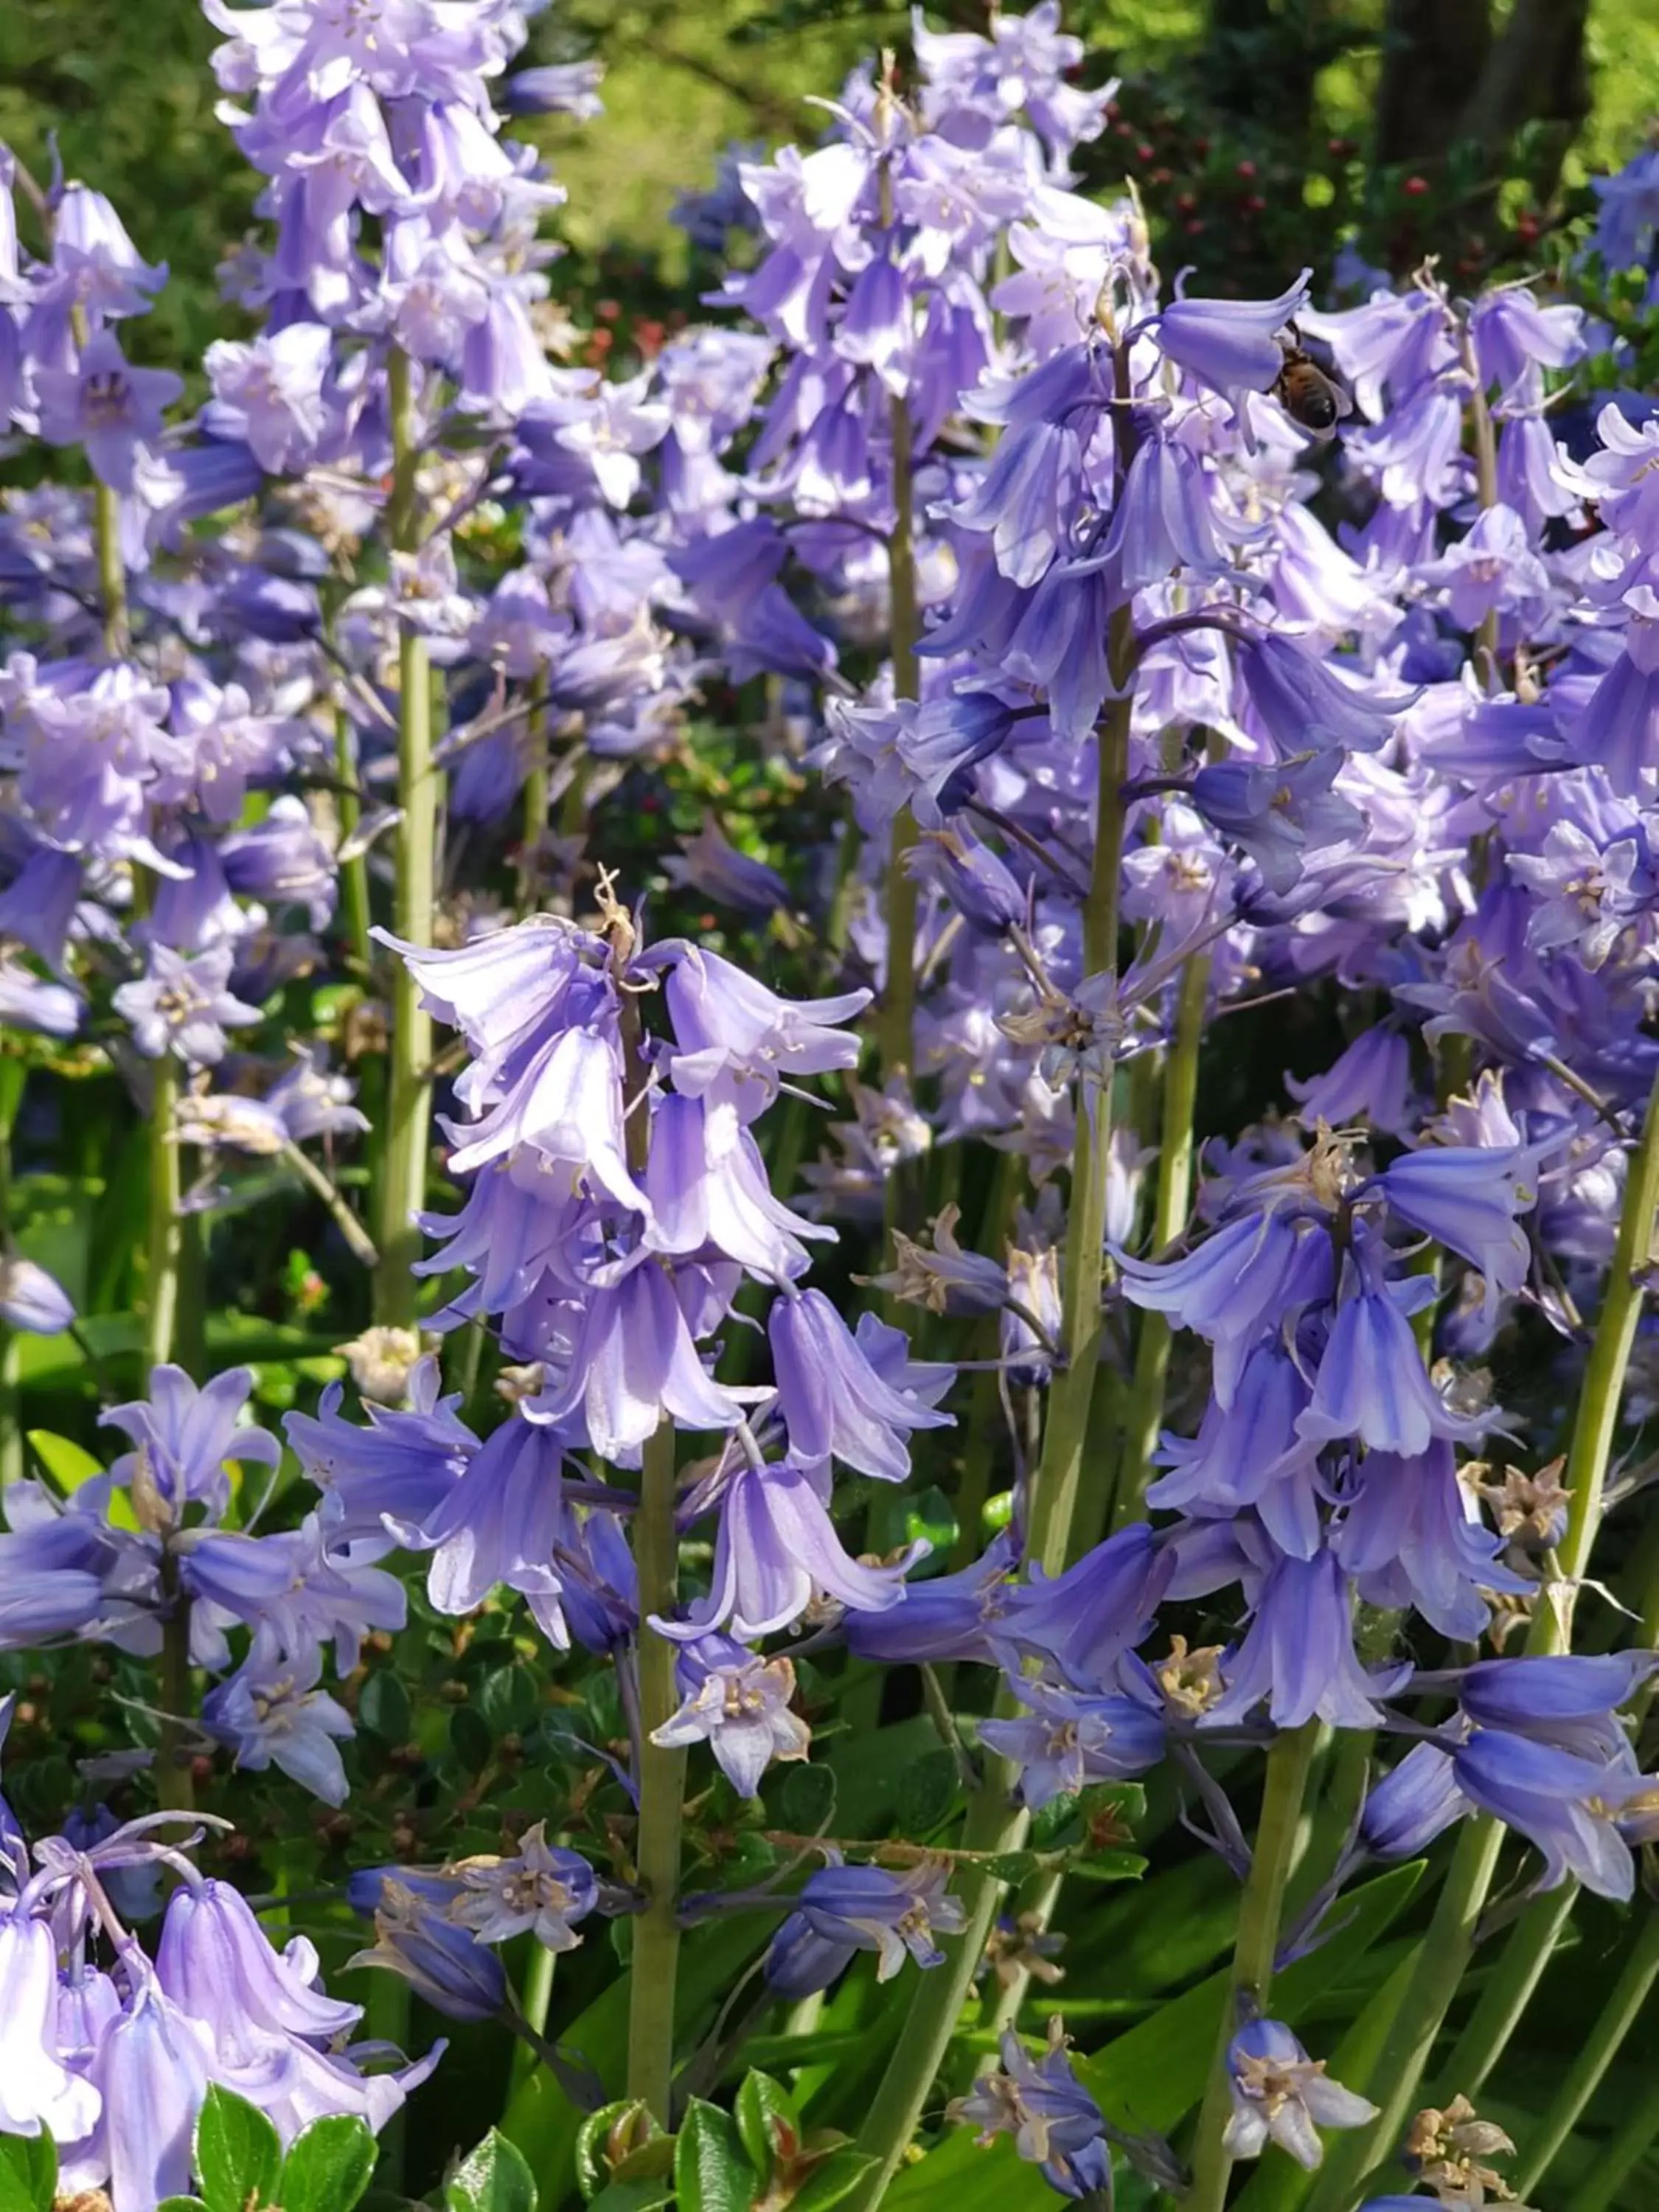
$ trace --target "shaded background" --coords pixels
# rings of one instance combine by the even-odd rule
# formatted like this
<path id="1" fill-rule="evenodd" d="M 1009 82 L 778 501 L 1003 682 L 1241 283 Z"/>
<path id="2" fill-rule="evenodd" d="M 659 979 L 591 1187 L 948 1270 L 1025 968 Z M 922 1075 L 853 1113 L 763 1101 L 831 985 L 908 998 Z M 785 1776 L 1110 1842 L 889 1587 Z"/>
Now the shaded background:
<path id="1" fill-rule="evenodd" d="M 1402 274 L 1434 250 L 1459 289 L 1498 270 L 1547 264 L 1589 203 L 1584 179 L 1638 149 L 1659 102 L 1659 0 L 1070 0 L 1066 23 L 1088 44 L 1087 82 L 1121 76 L 1119 109 L 1106 138 L 1083 154 L 1096 182 L 1137 179 L 1166 266 L 1189 262 L 1214 289 L 1278 289 L 1283 270 L 1312 260 L 1324 275 L 1346 234 L 1373 260 Z M 704 280 L 668 217 L 678 194 L 709 183 L 719 151 L 732 140 L 811 139 L 821 123 L 805 96 L 834 93 L 851 64 L 884 43 L 905 52 L 908 11 L 842 0 L 560 0 L 532 26 L 532 61 L 604 57 L 605 115 L 583 125 L 556 119 L 535 125 L 571 196 L 558 225 L 574 250 L 556 283 L 576 304 L 618 295 L 633 314 L 690 301 Z M 193 0 L 0 0 L 0 134 L 35 168 L 49 166 L 46 133 L 56 124 L 66 167 L 114 198 L 143 252 L 169 261 L 177 280 L 141 329 L 148 353 L 185 364 L 228 327 L 213 275 L 222 247 L 249 228 L 255 183 L 216 115 L 208 56 L 218 39 Z M 929 20 L 983 28 L 983 0 L 951 0 Z"/>

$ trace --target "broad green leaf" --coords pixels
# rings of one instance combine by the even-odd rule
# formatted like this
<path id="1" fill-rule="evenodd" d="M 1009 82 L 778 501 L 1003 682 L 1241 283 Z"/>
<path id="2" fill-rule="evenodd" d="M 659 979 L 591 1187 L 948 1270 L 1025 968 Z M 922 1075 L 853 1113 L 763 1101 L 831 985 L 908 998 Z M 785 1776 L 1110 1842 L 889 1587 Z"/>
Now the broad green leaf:
<path id="1" fill-rule="evenodd" d="M 790 2201 L 790 2212 L 824 2212 L 851 2193 L 879 2160 L 850 2145 L 833 2152 L 813 2168 Z"/>
<path id="2" fill-rule="evenodd" d="M 363 2119 L 342 2114 L 317 2120 L 297 2135 L 283 2161 L 277 2188 L 282 2212 L 351 2212 L 368 2188 L 378 2156 L 376 2140 Z"/>
<path id="3" fill-rule="evenodd" d="M 37 2138 L 0 2136 L 0 2212 L 51 2212 L 56 2191 L 58 2165 L 56 2150 L 51 2136 L 44 2130 Z"/>
<path id="4" fill-rule="evenodd" d="M 792 1764 L 778 1785 L 773 1802 L 777 1820 L 784 1828 L 803 1835 L 816 1835 L 824 1828 L 835 1811 L 837 1791 L 836 1774 L 827 1764 L 816 1762 Z"/>
<path id="5" fill-rule="evenodd" d="M 735 2119 L 720 2107 L 693 2098 L 678 2130 L 673 2180 L 681 2212 L 747 2212 L 758 2189 L 758 2176 L 745 2155 Z"/>
<path id="6" fill-rule="evenodd" d="M 193 2196 L 173 2196 L 161 2201 L 157 2212 L 207 2212 L 207 2209 L 201 2199 Z"/>
<path id="7" fill-rule="evenodd" d="M 950 1750 L 941 1745 L 909 1763 L 897 1792 L 895 1818 L 898 1831 L 908 1839 L 923 1840 L 948 1816 L 961 1791 L 957 1761 Z"/>
<path id="8" fill-rule="evenodd" d="M 216 2084 L 209 2088 L 196 2126 L 194 2157 L 203 2197 L 210 2212 L 252 2212 L 252 2208 L 274 2204 L 282 2159 L 281 2143 L 273 2125 L 256 2107 Z"/>
<path id="9" fill-rule="evenodd" d="M 27 1441 L 54 1484 L 64 1495 L 72 1495 L 86 1480 L 104 1472 L 102 1463 L 79 1443 L 46 1429 L 33 1429 L 27 1431 Z"/>
<path id="10" fill-rule="evenodd" d="M 583 2197 L 591 2199 L 607 2185 L 620 2164 L 663 2133 L 658 2123 L 641 2099 L 622 2100 L 608 2103 L 584 2118 L 575 2141 L 576 2183 Z"/>
<path id="11" fill-rule="evenodd" d="M 672 2201 L 674 2193 L 672 2181 L 665 2176 L 640 2179 L 619 2179 L 611 2183 L 592 2200 L 592 2212 L 653 2212 Z"/>
<path id="12" fill-rule="evenodd" d="M 531 2168 L 520 2149 L 494 2128 L 459 2166 L 446 2185 L 445 2202 L 449 2212 L 537 2212 L 538 2192 Z"/>
<path id="13" fill-rule="evenodd" d="M 782 2138 L 786 2147 L 799 2138 L 799 2126 L 790 2096 L 780 2083 L 765 2073 L 752 2070 L 746 2075 L 734 2100 L 734 2115 L 745 2154 L 763 2182 L 769 2177 L 780 2148 L 780 2128 L 789 2132 Z"/>

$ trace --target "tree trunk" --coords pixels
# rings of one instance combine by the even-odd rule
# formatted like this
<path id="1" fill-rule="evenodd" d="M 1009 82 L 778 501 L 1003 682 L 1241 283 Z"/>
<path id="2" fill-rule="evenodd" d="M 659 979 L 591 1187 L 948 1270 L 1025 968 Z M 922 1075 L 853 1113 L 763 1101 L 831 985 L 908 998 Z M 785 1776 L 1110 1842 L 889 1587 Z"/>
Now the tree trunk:
<path id="1" fill-rule="evenodd" d="M 1462 116 L 1458 135 L 1495 151 L 1507 147 L 1524 124 L 1539 121 L 1565 125 L 1571 135 L 1589 112 L 1590 97 L 1585 42 L 1589 0 L 1516 0 L 1509 22 L 1488 55 Z"/>
<path id="2" fill-rule="evenodd" d="M 1454 142 L 1467 132 L 1461 122 L 1471 83 L 1478 83 L 1490 59 L 1492 40 L 1487 0 L 1388 0 L 1373 153 L 1377 166 L 1431 165 L 1443 159 Z"/>

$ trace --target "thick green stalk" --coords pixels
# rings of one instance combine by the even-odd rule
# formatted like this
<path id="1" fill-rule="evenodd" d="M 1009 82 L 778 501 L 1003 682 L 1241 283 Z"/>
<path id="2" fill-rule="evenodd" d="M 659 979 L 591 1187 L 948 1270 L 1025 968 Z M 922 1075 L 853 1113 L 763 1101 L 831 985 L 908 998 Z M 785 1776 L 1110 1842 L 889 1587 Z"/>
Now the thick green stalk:
<path id="1" fill-rule="evenodd" d="M 1086 1078 L 1079 1087 L 1074 1164 L 1063 1264 L 1061 1347 L 1066 1360 L 1051 1389 L 1040 1461 L 1029 1506 L 1026 1557 L 1052 1573 L 1064 1567 L 1076 1508 L 1099 1356 L 1108 1168 L 1112 1113 L 1109 1074 L 1096 1087 Z M 1091 977 L 1115 969 L 1123 826 L 1121 792 L 1127 771 L 1131 696 L 1126 685 L 1123 696 L 1109 704 L 1099 733 L 1097 829 L 1089 901 L 1085 912 L 1084 974 Z M 1114 665 L 1121 660 L 1128 634 L 1127 619 L 1114 617 Z"/>
<path id="2" fill-rule="evenodd" d="M 1109 1077 L 1091 1094 L 1085 1081 L 1078 1104 L 1076 1151 L 1063 1269 L 1062 1343 L 1068 1361 L 1051 1390 L 1047 1425 L 1026 1506 L 1026 1560 L 1056 1573 L 1065 1564 L 1087 1430 L 1100 1328 L 1100 1293 L 1111 1114 Z M 982 1869 L 966 1864 L 957 1883 L 968 1920 L 961 1936 L 944 1942 L 945 1963 L 921 1977 L 893 2057 L 856 2140 L 878 2164 L 848 2202 L 848 2212 L 872 2212 L 908 2149 L 958 2022 L 1003 1893 L 1003 1884 Z M 1115 969 L 1129 718 L 1132 634 L 1127 611 L 1113 620 L 1114 668 L 1123 694 L 1108 708 L 1099 735 L 1098 808 L 1090 893 L 1085 913 L 1085 973 L 1090 976 Z M 993 1854 L 1018 1846 L 1028 1817 L 1011 1802 L 1015 1773 L 1009 1762 L 981 1747 L 983 1780 L 969 1801 L 960 1844 L 966 1852 Z M 1019 1710 L 1005 1690 L 997 1701 L 1001 1712 Z"/>
<path id="3" fill-rule="evenodd" d="M 1182 2202 L 1187 2212 L 1222 2212 L 1233 2161 L 1223 2142 L 1231 2107 L 1228 2050 L 1237 2029 L 1267 2008 L 1288 1881 L 1295 1862 L 1304 1801 L 1319 1726 L 1311 1721 L 1277 1737 L 1267 1756 L 1266 1787 L 1250 1869 L 1242 1897 L 1231 1975 L 1231 1990 L 1222 2022 L 1195 2136 L 1191 2188 Z"/>
<path id="4" fill-rule="evenodd" d="M 147 1367 L 172 1361 L 178 1346 L 183 1253 L 182 1161 L 174 1130 L 179 1090 L 179 1066 L 169 1053 L 153 1064 L 148 1152 L 145 1352 Z"/>
<path id="5" fill-rule="evenodd" d="M 519 2005 L 526 2024 L 538 2034 L 544 2033 L 553 1987 L 556 1954 L 532 1936 L 531 1952 Z M 535 2048 L 526 2040 L 515 2043 L 511 2069 L 509 2095 L 515 2093 L 535 2070 L 538 2061 Z"/>
<path id="6" fill-rule="evenodd" d="M 1474 2102 L 1503 2055 L 1538 1984 L 1580 1893 L 1577 1883 L 1570 1880 L 1534 1901 L 1510 1936 L 1500 1959 L 1438 2077 L 1438 2086 L 1430 2100 L 1443 2108 L 1459 2092 Z"/>
<path id="7" fill-rule="evenodd" d="M 390 1073 L 382 1146 L 374 1319 L 383 1325 L 410 1327 L 416 1322 L 416 1282 L 410 1269 L 422 1254 L 422 1238 L 414 1218 L 424 1205 L 431 1100 L 432 1025 L 410 971 L 401 960 L 392 962 Z M 435 854 L 439 778 L 433 757 L 431 671 L 425 640 L 405 628 L 399 646 L 398 822 L 395 831 L 393 928 L 399 938 L 420 945 L 431 943 L 435 898 Z M 415 474 L 418 459 L 418 430 L 408 358 L 394 349 L 388 367 L 394 461 L 391 520 L 394 549 L 412 551 L 416 543 Z"/>
<path id="8" fill-rule="evenodd" d="M 346 936 L 354 963 L 366 975 L 373 967 L 373 947 L 369 934 L 371 917 L 367 855 L 360 852 L 340 865 L 342 911 Z M 335 766 L 338 788 L 336 803 L 342 845 L 349 841 L 360 825 L 362 808 L 358 790 L 358 756 L 355 729 L 346 711 L 337 708 L 335 721 Z"/>
<path id="9" fill-rule="evenodd" d="M 1209 957 L 1199 953 L 1185 963 L 1178 991 L 1176 1024 L 1164 1073 L 1160 1148 L 1150 1249 L 1155 1255 L 1163 1253 L 1184 1230 L 1191 1201 L 1196 1091 L 1210 968 Z M 1162 1427 L 1171 1341 L 1168 1316 L 1149 1310 L 1140 1316 L 1134 1371 L 1126 1416 L 1111 1515 L 1112 1528 L 1119 1529 L 1141 1516 L 1152 1463 Z"/>
<path id="10" fill-rule="evenodd" d="M 522 795 L 520 848 L 518 872 L 518 905 L 521 915 L 535 912 L 539 896 L 541 845 L 548 830 L 550 786 L 546 672 L 544 668 L 535 674 L 531 689 L 527 727 L 530 758 Z"/>
<path id="11" fill-rule="evenodd" d="M 1659 1200 L 1659 1081 L 1656 1081 L 1637 1146 L 1631 1158 L 1613 1260 L 1577 1407 L 1564 1479 L 1570 1493 L 1567 1528 L 1557 1553 L 1559 1577 L 1537 1601 L 1526 1648 L 1530 1656 L 1554 1656 L 1570 1648 L 1576 1594 L 1588 1570 L 1602 1514 L 1606 1477 L 1644 1295 L 1642 1279 L 1650 1257 Z M 1466 1970 L 1501 1848 L 1504 1829 L 1495 1820 L 1482 1814 L 1465 1823 L 1411 1983 L 1375 2074 L 1374 2086 L 1354 2081 L 1348 2087 L 1373 2093 L 1382 2109 L 1373 2126 L 1343 2135 L 1328 2158 L 1307 2212 L 1349 2212 L 1349 2200 L 1359 2179 L 1397 2141 L 1416 2100 L 1435 2042 Z"/>
<path id="12" fill-rule="evenodd" d="M 120 546 L 118 494 L 100 481 L 94 489 L 94 524 L 105 648 L 111 659 L 123 659 L 131 647 L 126 582 Z"/>
<path id="13" fill-rule="evenodd" d="M 676 1711 L 675 1647 L 648 1626 L 650 1614 L 672 1615 L 677 1603 L 678 1540 L 674 1521 L 675 1431 L 665 1421 L 644 1447 L 640 1503 L 632 1520 L 639 1587 L 638 1676 L 640 1804 L 636 1859 L 647 1904 L 632 1921 L 627 2094 L 643 2099 L 664 2128 L 670 2126 L 675 2000 L 680 1932 L 677 1914 L 686 1752 L 653 1745 L 651 1734 Z"/>
<path id="14" fill-rule="evenodd" d="M 1553 2163 L 1632 2029 L 1659 1974 L 1659 1911 L 1649 1907 L 1642 1930 L 1614 1988 L 1534 2134 L 1526 2141 L 1514 2185 L 1520 2197 L 1529 2197 Z"/>
<path id="15" fill-rule="evenodd" d="M 1659 2137 L 1659 2070 L 1651 2075 L 1650 2086 L 1638 2098 L 1625 2122 L 1598 2159 L 1576 2195 L 1565 2205 L 1563 2212 L 1607 2212 L 1630 2175 Z"/>

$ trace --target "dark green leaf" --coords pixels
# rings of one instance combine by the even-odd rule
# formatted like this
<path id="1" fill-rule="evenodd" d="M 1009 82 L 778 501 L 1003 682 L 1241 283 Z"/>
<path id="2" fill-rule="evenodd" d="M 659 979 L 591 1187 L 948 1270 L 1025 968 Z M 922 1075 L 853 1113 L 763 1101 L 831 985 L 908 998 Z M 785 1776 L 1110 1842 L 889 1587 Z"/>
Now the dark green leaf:
<path id="1" fill-rule="evenodd" d="M 196 2126 L 194 2159 L 204 2198 L 210 2212 L 250 2212 L 250 2208 L 275 2203 L 283 2155 L 276 2131 L 266 2117 L 251 2104 L 216 2084 L 209 2088 Z"/>
<path id="2" fill-rule="evenodd" d="M 358 1701 L 357 1717 L 361 1727 L 392 1746 L 406 1743 L 412 1726 L 409 1697 L 401 1679 L 390 1667 L 380 1667 L 370 1674 L 363 1686 Z"/>
<path id="3" fill-rule="evenodd" d="M 277 2191 L 283 2212 L 350 2212 L 366 2191 L 376 2164 L 377 2148 L 374 2136 L 363 2119 L 343 2114 L 320 2119 L 302 2130 L 290 2147 L 282 2168 Z"/>
<path id="4" fill-rule="evenodd" d="M 777 1790 L 774 1802 L 778 1820 L 786 1829 L 805 1835 L 818 1834 L 834 1814 L 837 1792 L 836 1776 L 830 1767 L 821 1763 L 797 1763 L 791 1765 Z"/>
<path id="5" fill-rule="evenodd" d="M 745 2156 L 737 2125 L 729 2113 L 696 2098 L 689 2105 L 677 2136 L 674 2180 L 681 2212 L 747 2212 L 759 2185 L 757 2172 Z"/>
<path id="6" fill-rule="evenodd" d="M 902 1834 L 911 1840 L 925 1838 L 948 1816 L 957 1801 L 960 1788 L 957 1759 L 948 1749 L 941 1746 L 914 1760 L 903 1776 L 898 1793 L 895 1825 Z"/>
<path id="7" fill-rule="evenodd" d="M 480 1698 L 483 1718 L 497 1736 L 508 1734 L 524 1735 L 534 1724 L 539 1707 L 536 1683 L 527 1667 L 516 1663 L 496 1669 L 485 1680 Z"/>
<path id="8" fill-rule="evenodd" d="M 621 2147 L 631 2141 L 637 2128 L 641 2141 L 658 2131 L 658 2124 L 641 2099 L 620 2099 L 604 2105 L 583 2119 L 575 2142 L 575 2169 L 578 2186 L 584 2199 L 593 2197 L 606 2184 Z"/>
<path id="9" fill-rule="evenodd" d="M 1059 1794 L 1033 1814 L 1029 1832 L 1031 1845 L 1037 1850 L 1047 1850 L 1056 1844 L 1073 1826 L 1076 1820 L 1079 1799 L 1078 1793 L 1066 1791 Z"/>
<path id="10" fill-rule="evenodd" d="M 751 2070 L 744 2079 L 734 2101 L 734 2113 L 744 2151 L 763 2182 L 769 2177 L 779 2147 L 778 2124 L 798 2134 L 798 2124 L 789 2094 L 769 2075 Z"/>
<path id="11" fill-rule="evenodd" d="M 484 2140 L 464 2160 L 446 2185 L 445 2202 L 449 2212 L 537 2212 L 538 2195 L 532 2171 L 521 2151 L 493 2128 Z"/>
<path id="12" fill-rule="evenodd" d="M 1036 1853 L 1028 1850 L 1014 1850 L 989 1856 L 982 1863 L 987 1871 L 1000 1880 L 1012 1884 L 1024 1881 L 1038 1870 L 1039 1861 Z"/>
<path id="13" fill-rule="evenodd" d="M 157 2212 L 207 2212 L 202 2199 L 192 2196 L 173 2196 L 161 2201 Z"/>
<path id="14" fill-rule="evenodd" d="M 44 2131 L 36 2138 L 0 2136 L 0 2212 L 50 2212 L 56 2191 L 58 2160 L 52 2136 Z"/>
<path id="15" fill-rule="evenodd" d="M 851 2193 L 879 2160 L 871 2154 L 848 2146 L 833 2152 L 813 2169 L 791 2201 L 790 2212 L 829 2212 L 829 2208 Z"/>
<path id="16" fill-rule="evenodd" d="M 1080 1854 L 1069 1863 L 1068 1873 L 1079 1878 L 1100 1882 L 1112 1882 L 1139 1880 L 1146 1871 L 1147 1861 L 1139 1854 L 1126 1850 Z"/>
<path id="17" fill-rule="evenodd" d="M 489 1727 L 480 1713 L 470 1705 L 458 1705 L 450 1715 L 448 1731 L 452 1751 L 463 1767 L 472 1772 L 482 1769 L 490 1758 L 493 1744 Z"/>

